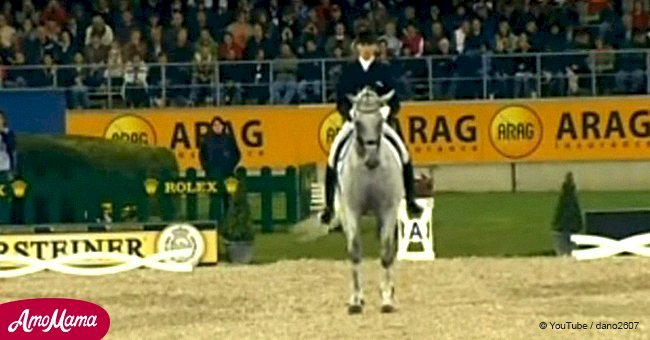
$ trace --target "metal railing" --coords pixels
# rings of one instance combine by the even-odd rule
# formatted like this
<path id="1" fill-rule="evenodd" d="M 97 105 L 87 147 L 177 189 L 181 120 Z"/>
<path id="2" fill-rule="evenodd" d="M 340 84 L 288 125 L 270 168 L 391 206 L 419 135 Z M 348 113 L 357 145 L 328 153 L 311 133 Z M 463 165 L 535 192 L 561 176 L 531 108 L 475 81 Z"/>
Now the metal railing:
<path id="1" fill-rule="evenodd" d="M 339 59 L 283 59 L 270 61 L 219 61 L 207 63 L 163 64 L 146 64 L 136 70 L 126 65 L 96 64 L 91 65 L 27 66 L 6 66 L 0 69 L 0 87 L 2 91 L 29 91 L 49 89 L 65 89 L 69 108 L 98 108 L 270 104 L 304 104 L 327 103 L 335 101 L 335 85 L 347 60 Z M 395 85 L 402 100 L 425 101 L 437 100 L 515 98 L 533 98 L 641 94 L 650 93 L 650 49 L 635 50 L 579 51 L 558 53 L 498 54 L 465 53 L 460 55 L 381 59 L 376 60 L 390 65 L 395 77 Z"/>

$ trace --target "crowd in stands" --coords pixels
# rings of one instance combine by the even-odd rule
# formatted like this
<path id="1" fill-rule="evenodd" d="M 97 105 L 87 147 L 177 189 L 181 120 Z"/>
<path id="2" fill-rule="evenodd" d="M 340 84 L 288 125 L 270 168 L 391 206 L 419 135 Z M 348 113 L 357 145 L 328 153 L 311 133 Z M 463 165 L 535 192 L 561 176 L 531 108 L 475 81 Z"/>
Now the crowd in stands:
<path id="1" fill-rule="evenodd" d="M 33 0 L 4 1 L 0 10 L 0 75 L 2 87 L 8 88 L 57 86 L 67 88 L 69 106 L 77 108 L 89 107 L 89 92 L 114 87 L 129 106 L 195 105 L 220 104 L 317 102 L 333 99 L 331 89 L 345 61 L 354 55 L 353 39 L 360 30 L 373 30 L 380 39 L 378 61 L 391 65 L 405 98 L 433 97 L 439 99 L 492 97 L 525 97 L 546 96 L 581 95 L 597 88 L 599 93 L 646 93 L 648 56 L 641 49 L 647 48 L 650 22 L 646 1 L 580 0 L 465 0 L 310 0 L 107 0 L 85 1 Z M 570 56 L 524 54 L 536 52 L 572 52 Z M 612 52 L 623 49 L 636 49 L 632 52 Z"/>

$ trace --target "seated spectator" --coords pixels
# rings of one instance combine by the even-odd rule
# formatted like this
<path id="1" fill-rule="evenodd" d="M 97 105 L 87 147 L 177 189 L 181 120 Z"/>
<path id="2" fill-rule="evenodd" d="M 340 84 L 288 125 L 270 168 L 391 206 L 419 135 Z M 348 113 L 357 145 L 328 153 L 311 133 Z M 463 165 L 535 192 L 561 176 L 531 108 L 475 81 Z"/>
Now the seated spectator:
<path id="1" fill-rule="evenodd" d="M 333 56 L 334 50 L 337 46 L 343 49 L 347 49 L 351 44 L 351 38 L 347 35 L 345 25 L 342 23 L 338 23 L 336 26 L 334 35 L 330 36 L 327 41 L 325 45 L 325 51 L 328 57 Z"/>
<path id="2" fill-rule="evenodd" d="M 430 55 L 435 53 L 438 48 L 438 42 L 443 39 L 447 39 L 442 23 L 440 21 L 436 21 L 431 24 L 431 28 L 425 41 L 425 53 Z"/>
<path id="3" fill-rule="evenodd" d="M 320 46 L 320 37 L 319 32 L 317 26 L 312 22 L 308 22 L 305 26 L 298 40 L 294 41 L 294 45 L 297 49 L 299 54 L 304 54 L 304 49 L 305 43 L 310 40 L 316 41 L 316 44 Z"/>
<path id="4" fill-rule="evenodd" d="M 397 36 L 397 28 L 395 22 L 390 21 L 385 24 L 384 29 L 384 34 L 378 39 L 385 41 L 390 55 L 397 56 L 401 53 L 402 42 Z M 350 46 L 349 42 L 346 46 Z"/>
<path id="5" fill-rule="evenodd" d="M 650 16 L 644 5 L 644 1 L 638 0 L 633 1 L 633 7 L 631 12 L 632 22 L 632 27 L 637 30 L 646 31 L 649 27 L 650 20 Z"/>
<path id="6" fill-rule="evenodd" d="M 149 87 L 150 101 L 157 107 L 165 107 L 167 104 L 166 97 L 167 99 L 167 90 L 171 82 L 169 74 L 165 74 L 167 67 L 167 61 L 168 63 L 167 55 L 162 51 L 151 60 L 156 63 L 152 65 L 149 72 L 149 77 L 148 81 Z"/>
<path id="7" fill-rule="evenodd" d="M 257 56 L 257 52 L 260 48 L 265 50 L 265 55 L 267 54 L 266 51 L 268 48 L 268 42 L 264 34 L 264 31 L 262 25 L 256 23 L 253 27 L 253 32 L 252 36 L 248 39 L 244 53 L 244 59 L 249 60 L 254 60 Z"/>
<path id="8" fill-rule="evenodd" d="M 106 84 L 110 84 L 110 87 L 116 89 L 122 86 L 124 77 L 123 72 L 123 63 L 122 52 L 119 44 L 116 40 L 111 46 L 111 48 L 108 53 L 107 62 L 106 73 L 105 71 Z"/>
<path id="9" fill-rule="evenodd" d="M 195 103 L 198 105 L 209 105 L 213 103 L 213 95 L 212 95 L 215 71 L 215 63 L 216 59 L 212 52 L 210 46 L 206 45 L 199 48 L 195 55 L 194 60 L 195 96 Z"/>
<path id="10" fill-rule="evenodd" d="M 123 58 L 126 60 L 132 60 L 133 54 L 139 54 L 142 60 L 146 60 L 148 55 L 147 48 L 147 44 L 143 40 L 141 31 L 136 29 L 131 31 L 129 41 L 123 46 L 122 50 Z"/>
<path id="11" fill-rule="evenodd" d="M 237 59 L 237 56 L 234 49 L 230 49 L 225 59 L 226 62 L 222 62 L 219 67 L 220 71 L 220 103 L 223 105 L 239 105 L 242 100 L 242 82 L 246 73 L 242 71 L 246 69 L 244 65 L 236 63 Z"/>
<path id="12" fill-rule="evenodd" d="M 68 16 L 65 9 L 58 0 L 49 0 L 45 8 L 41 14 L 40 20 L 44 23 L 50 21 L 54 21 L 61 27 L 65 27 L 68 19 Z"/>
<path id="13" fill-rule="evenodd" d="M 130 10 L 127 10 L 122 13 L 120 23 L 115 26 L 115 40 L 121 44 L 119 45 L 125 45 L 130 41 L 133 31 L 139 30 L 138 24 L 135 22 L 133 14 Z"/>
<path id="14" fill-rule="evenodd" d="M 502 20 L 499 24 L 499 28 L 497 33 L 495 37 L 495 41 L 499 40 L 503 44 L 505 52 L 511 52 L 515 50 L 517 46 L 517 38 L 512 32 L 508 20 Z"/>
<path id="15" fill-rule="evenodd" d="M 646 54 L 642 52 L 628 52 L 624 51 L 617 53 L 616 66 L 617 71 L 615 76 L 616 90 L 617 93 L 633 94 L 645 93 L 644 86 L 646 65 Z M 645 32 L 641 31 L 636 31 L 631 44 L 627 48 L 644 49 L 648 48 L 647 38 Z"/>
<path id="16" fill-rule="evenodd" d="M 208 48 L 213 56 L 217 56 L 219 52 L 219 47 L 217 43 L 213 38 L 208 29 L 204 28 L 200 30 L 199 37 L 195 45 L 195 50 L 199 50 L 204 47 Z"/>
<path id="17" fill-rule="evenodd" d="M 419 57 L 423 55 L 424 51 L 424 40 L 417 27 L 415 23 L 409 23 L 406 28 L 404 36 L 402 40 L 403 47 L 408 49 L 414 57 Z"/>
<path id="18" fill-rule="evenodd" d="M 21 52 L 15 52 L 11 66 L 8 70 L 6 78 L 4 82 L 5 87 L 12 88 L 20 88 L 28 86 L 30 77 L 31 76 L 30 71 L 25 64 L 26 60 L 25 55 Z"/>
<path id="19" fill-rule="evenodd" d="M 235 60 L 241 60 L 243 55 L 243 50 L 239 45 L 235 44 L 233 36 L 230 32 L 225 32 L 223 38 L 222 42 L 219 46 L 219 59 L 228 59 L 231 53 L 235 55 Z"/>
<path id="20" fill-rule="evenodd" d="M 544 38 L 545 42 L 543 52 L 549 52 L 552 54 L 546 54 L 541 57 L 541 61 L 542 71 L 545 79 L 548 83 L 548 91 L 547 95 L 552 96 L 563 96 L 567 95 L 567 64 L 566 55 L 560 54 L 566 50 L 566 37 L 565 33 L 560 31 L 559 25 L 556 23 L 550 24 L 550 32 Z"/>
<path id="21" fill-rule="evenodd" d="M 148 53 L 148 60 L 154 60 L 158 59 L 158 56 L 166 52 L 166 50 L 163 39 L 162 30 L 159 26 L 158 28 L 152 28 L 150 32 L 150 36 L 148 40 L 149 44 L 147 49 Z"/>
<path id="22" fill-rule="evenodd" d="M 31 73 L 30 78 L 28 82 L 31 87 L 36 87 L 40 88 L 53 87 L 58 80 L 58 69 L 53 57 L 51 54 L 45 54 L 43 57 L 43 65 L 39 65 L 39 68 L 35 70 Z"/>
<path id="23" fill-rule="evenodd" d="M 332 4 L 330 12 L 330 18 L 327 22 L 327 25 L 325 33 L 326 35 L 330 35 L 335 34 L 336 25 L 340 23 L 344 25 L 347 31 L 348 24 L 342 13 L 341 8 L 338 4 Z"/>
<path id="24" fill-rule="evenodd" d="M 91 45 L 93 37 L 98 37 L 100 40 L 100 44 L 106 47 L 110 46 L 114 39 L 114 34 L 112 28 L 108 26 L 105 22 L 104 18 L 100 15 L 95 15 L 92 20 L 92 24 L 86 29 L 85 36 L 85 45 Z"/>
<path id="25" fill-rule="evenodd" d="M 514 52 L 520 55 L 515 58 L 515 63 L 514 67 L 515 71 L 514 76 L 514 94 L 515 98 L 530 97 L 536 96 L 535 81 L 535 75 L 537 71 L 536 56 L 525 55 L 533 52 L 532 48 L 528 40 L 528 36 L 524 33 L 519 36 L 518 47 Z"/>
<path id="26" fill-rule="evenodd" d="M 565 58 L 567 61 L 568 94 L 572 95 L 577 95 L 583 93 L 591 93 L 591 69 L 588 63 L 588 56 L 592 46 L 589 33 L 586 31 L 581 30 L 581 31 L 576 32 L 572 48 L 573 52 L 581 52 L 579 53 L 575 53 Z"/>
<path id="27" fill-rule="evenodd" d="M 612 89 L 610 81 L 615 67 L 615 60 L 616 56 L 610 45 L 606 45 L 603 38 L 600 37 L 595 40 L 595 50 L 590 56 L 589 65 L 593 65 L 596 76 L 597 87 L 603 94 L 609 94 Z"/>
<path id="28" fill-rule="evenodd" d="M 10 50 L 13 42 L 14 36 L 16 32 L 15 28 L 9 25 L 4 15 L 0 14 L 0 50 Z"/>
<path id="29" fill-rule="evenodd" d="M 402 74 L 399 80 L 403 85 L 403 89 L 400 97 L 407 99 L 414 99 L 424 93 L 419 93 L 419 89 L 418 85 L 423 83 L 427 85 L 428 79 L 428 67 L 425 59 L 412 55 L 411 49 L 405 46 L 402 51 L 404 58 L 400 63 L 394 65 L 393 69 L 397 70 L 398 74 Z"/>
<path id="30" fill-rule="evenodd" d="M 163 44 L 166 46 L 173 47 L 176 43 L 177 38 L 180 31 L 186 29 L 184 26 L 184 17 L 182 13 L 178 11 L 172 12 L 171 19 L 171 23 L 164 29 L 163 34 Z"/>
<path id="31" fill-rule="evenodd" d="M 431 62 L 433 81 L 433 97 L 436 99 L 453 99 L 456 95 L 456 82 L 454 78 L 456 75 L 456 57 L 447 38 L 443 38 L 438 41 L 436 51 L 435 49 L 433 59 Z"/>
<path id="32" fill-rule="evenodd" d="M 253 29 L 248 20 L 248 11 L 241 11 L 237 14 L 236 21 L 232 23 L 228 26 L 227 30 L 232 36 L 234 44 L 238 46 L 242 50 L 245 48 L 247 40 L 252 34 Z"/>
<path id="33" fill-rule="evenodd" d="M 294 54 L 289 45 L 285 43 L 281 48 L 281 54 L 274 64 L 274 81 L 272 85 L 272 103 L 278 104 L 279 103 L 287 105 L 293 101 L 297 90 L 297 84 L 296 77 L 298 65 Z"/>
<path id="34" fill-rule="evenodd" d="M 124 77 L 122 93 L 128 107 L 144 107 L 148 106 L 148 85 L 147 81 L 148 73 L 148 68 L 142 59 L 140 55 L 136 53 L 137 54 L 133 54 L 132 58 L 126 65 L 124 73 Z"/>
<path id="35" fill-rule="evenodd" d="M 56 59 L 60 65 L 68 65 L 73 63 L 74 54 L 76 53 L 76 49 L 72 41 L 72 37 L 69 31 L 64 31 L 61 33 L 60 46 Z"/>
<path id="36" fill-rule="evenodd" d="M 108 56 L 108 52 L 110 45 L 106 46 L 102 44 L 99 36 L 96 35 L 91 38 L 91 42 L 85 47 L 84 54 L 86 62 L 92 64 L 102 64 L 106 63 Z"/>
<path id="37" fill-rule="evenodd" d="M 334 90 L 334 84 L 336 84 L 342 72 L 344 66 L 346 62 L 344 54 L 344 49 L 341 47 L 335 47 L 333 51 L 333 56 L 334 60 L 325 62 L 326 73 L 327 79 L 326 90 L 329 91 L 327 95 L 327 102 L 335 101 L 336 97 L 336 93 Z"/>
<path id="38" fill-rule="evenodd" d="M 525 26 L 525 32 L 527 35 L 531 45 L 531 49 L 535 51 L 543 51 L 545 43 L 545 38 L 543 34 L 539 31 L 536 22 L 531 20 Z"/>
<path id="39" fill-rule="evenodd" d="M 265 49 L 258 49 L 255 60 L 257 62 L 249 65 L 249 71 L 247 75 L 246 84 L 247 88 L 246 93 L 246 98 L 252 100 L 253 104 L 263 105 L 268 103 L 270 84 L 270 67 L 269 63 L 265 61 Z"/>
<path id="40" fill-rule="evenodd" d="M 305 52 L 302 56 L 301 60 L 298 65 L 298 93 L 300 102 L 304 103 L 308 102 L 313 103 L 321 101 L 322 77 L 321 72 L 322 66 L 321 61 L 315 59 L 322 58 L 315 41 L 311 40 L 308 40 L 305 45 Z"/>
<path id="41" fill-rule="evenodd" d="M 174 47 L 170 52 L 168 57 L 170 62 L 175 64 L 168 67 L 168 70 L 170 74 L 171 86 L 172 90 L 170 93 L 177 106 L 184 106 L 189 104 L 193 76 L 192 67 L 187 64 L 191 63 L 194 57 L 194 52 L 188 40 L 187 29 L 182 29 L 178 31 L 178 35 Z"/>
<path id="42" fill-rule="evenodd" d="M 473 51 L 474 52 L 482 52 L 486 50 L 487 42 L 484 36 L 482 28 L 481 21 L 477 19 L 473 19 L 471 23 L 470 31 L 465 40 L 464 47 L 465 52 Z"/>
<path id="43" fill-rule="evenodd" d="M 467 20 L 463 20 L 458 28 L 454 32 L 453 39 L 454 37 L 454 43 L 455 49 L 458 54 L 463 54 L 465 47 L 465 41 L 470 32 L 470 22 Z"/>

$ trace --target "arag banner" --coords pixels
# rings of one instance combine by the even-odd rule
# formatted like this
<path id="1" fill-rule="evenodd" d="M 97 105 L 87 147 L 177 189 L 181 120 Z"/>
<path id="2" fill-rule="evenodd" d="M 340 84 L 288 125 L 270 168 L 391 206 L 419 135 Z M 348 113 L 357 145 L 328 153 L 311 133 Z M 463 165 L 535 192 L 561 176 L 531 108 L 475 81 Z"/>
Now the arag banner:
<path id="1" fill-rule="evenodd" d="M 617 97 L 552 100 L 438 102 L 404 103 L 399 117 L 405 139 L 416 164 L 586 160 L 629 160 L 650 159 L 650 107 L 647 97 Z M 72 111 L 67 114 L 67 133 L 102 137 L 171 148 L 183 168 L 199 168 L 198 147 L 210 128 L 210 122 L 216 115 L 228 121 L 242 151 L 244 165 L 250 167 L 282 167 L 313 162 L 325 162 L 328 150 L 342 123 L 340 116 L 331 106 L 264 106 L 260 107 L 94 111 Z"/>

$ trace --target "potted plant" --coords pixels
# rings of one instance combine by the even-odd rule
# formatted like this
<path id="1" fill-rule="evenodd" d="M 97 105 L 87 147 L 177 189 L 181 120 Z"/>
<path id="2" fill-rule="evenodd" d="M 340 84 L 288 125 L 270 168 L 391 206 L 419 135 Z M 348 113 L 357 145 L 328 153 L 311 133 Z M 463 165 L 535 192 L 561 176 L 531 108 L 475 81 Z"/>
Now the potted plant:
<path id="1" fill-rule="evenodd" d="M 571 234 L 578 233 L 583 229 L 583 219 L 578 199 L 577 191 L 572 172 L 568 172 L 566 176 L 562 188 L 553 219 L 552 226 L 554 233 L 554 246 L 556 254 L 562 256 L 566 256 L 570 255 L 575 246 L 570 239 Z"/>
<path id="2" fill-rule="evenodd" d="M 221 234 L 224 239 L 229 260 L 234 263 L 251 263 L 253 256 L 253 243 L 255 235 L 250 208 L 247 197 L 247 193 L 245 183 L 240 179 L 237 183 L 232 199 L 230 199 L 229 207 L 223 224 L 220 228 Z"/>

